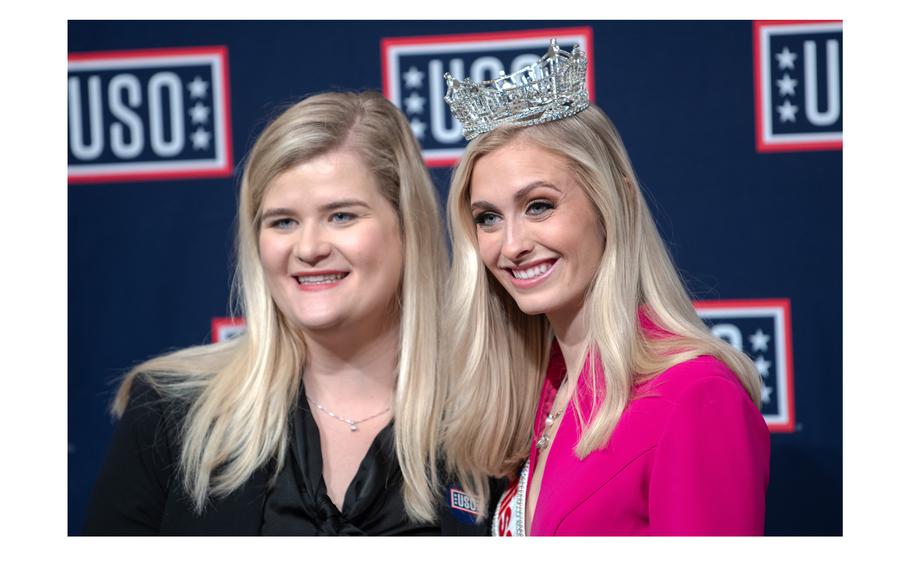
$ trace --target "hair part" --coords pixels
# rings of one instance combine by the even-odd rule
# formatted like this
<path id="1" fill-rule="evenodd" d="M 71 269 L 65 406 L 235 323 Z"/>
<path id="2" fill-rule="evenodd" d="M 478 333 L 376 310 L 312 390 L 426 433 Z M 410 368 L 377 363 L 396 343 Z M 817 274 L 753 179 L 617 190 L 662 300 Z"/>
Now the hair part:
<path id="1" fill-rule="evenodd" d="M 439 477 L 437 463 L 444 385 L 437 379 L 440 291 L 445 278 L 445 248 L 436 193 L 407 120 L 393 104 L 375 92 L 336 92 L 313 95 L 286 109 L 263 130 L 250 152 L 241 178 L 236 245 L 237 268 L 232 289 L 233 312 L 246 318 L 246 331 L 228 342 L 185 349 L 150 360 L 132 369 L 124 378 L 111 409 L 118 418 L 127 406 L 132 382 L 140 376 L 168 398 L 185 401 L 189 410 L 181 426 L 180 476 L 197 512 L 202 512 L 209 498 L 229 494 L 241 486 L 256 470 L 273 462 L 275 477 L 285 462 L 290 421 L 297 399 L 307 355 L 302 331 L 290 324 L 270 296 L 258 250 L 263 198 L 274 179 L 291 168 L 335 150 L 348 149 L 356 153 L 378 180 L 382 193 L 397 213 L 402 239 L 404 265 L 401 283 L 398 373 L 394 404 L 395 447 L 403 478 L 403 493 L 406 511 L 413 520 L 433 521 Z"/>
<path id="2" fill-rule="evenodd" d="M 494 277 L 488 274 L 478 252 L 476 229 L 470 209 L 471 177 L 479 158 L 516 141 L 530 142 L 566 161 L 592 206 L 605 238 L 603 255 L 586 297 L 584 314 L 587 332 L 588 372 L 594 393 L 603 393 L 587 423 L 582 424 L 582 435 L 574 450 L 579 460 L 606 444 L 632 396 L 633 387 L 684 361 L 703 355 L 714 355 L 733 370 L 756 405 L 760 402 L 760 379 L 750 359 L 710 333 L 697 314 L 650 214 L 619 133 L 606 115 L 595 104 L 574 116 L 530 127 L 501 127 L 472 140 L 454 174 L 447 206 L 453 253 L 445 334 L 454 345 L 449 372 L 453 396 L 448 403 L 443 443 L 447 468 L 476 499 L 480 510 L 485 512 L 489 496 L 485 476 L 512 476 L 529 455 L 535 411 L 554 333 L 544 315 L 526 315 Z M 639 323 L 640 310 L 660 329 L 668 333 L 647 333 Z M 578 405 L 573 376 L 573 404 Z"/>

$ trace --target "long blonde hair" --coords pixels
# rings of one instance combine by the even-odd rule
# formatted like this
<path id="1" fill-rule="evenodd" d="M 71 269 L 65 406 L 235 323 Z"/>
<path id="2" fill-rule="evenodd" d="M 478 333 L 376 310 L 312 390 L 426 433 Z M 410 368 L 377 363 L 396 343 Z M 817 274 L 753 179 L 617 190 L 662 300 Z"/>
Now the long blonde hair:
<path id="1" fill-rule="evenodd" d="M 623 143 L 609 118 L 594 105 L 572 117 L 529 127 L 501 127 L 472 140 L 454 174 L 448 201 L 448 218 L 452 241 L 452 264 L 444 332 L 453 346 L 449 362 L 450 391 L 443 440 L 447 467 L 478 500 L 479 510 L 485 511 L 488 498 L 486 476 L 511 476 L 529 455 L 535 408 L 546 368 L 553 333 L 544 315 L 525 315 L 499 283 L 486 270 L 478 254 L 476 229 L 470 208 L 471 177 L 478 159 L 520 137 L 567 161 L 600 221 L 605 240 L 604 252 L 586 298 L 585 318 L 589 364 L 595 392 L 605 393 L 583 429 L 574 453 L 581 459 L 605 445 L 632 395 L 632 387 L 677 364 L 703 354 L 716 356 L 733 370 L 757 406 L 760 399 L 760 380 L 752 362 L 744 355 L 712 335 L 697 315 L 663 243 L 644 200 Z M 655 325 L 669 334 L 645 333 L 639 322 L 640 308 Z"/>
<path id="2" fill-rule="evenodd" d="M 442 404 L 445 395 L 437 378 L 440 290 L 445 278 L 445 246 L 436 194 L 407 120 L 396 107 L 376 92 L 338 93 L 314 95 L 290 107 L 268 125 L 256 141 L 247 160 L 240 187 L 237 244 L 237 270 L 233 287 L 236 309 L 246 320 L 246 332 L 225 343 L 194 347 L 158 357 L 135 367 L 126 375 L 111 409 L 118 418 L 127 406 L 132 383 L 139 375 L 166 396 L 186 402 L 188 411 L 181 428 L 180 468 L 183 485 L 197 512 L 201 512 L 210 496 L 222 496 L 239 488 L 256 470 L 274 460 L 277 474 L 285 460 L 289 419 L 298 397 L 301 374 L 307 356 L 301 331 L 289 324 L 269 294 L 258 249 L 262 199 L 272 180 L 288 169 L 342 146 L 356 151 L 376 177 L 384 195 L 397 212 L 403 243 L 404 266 L 401 283 L 398 373 L 394 406 L 395 446 L 404 481 L 403 493 L 407 512 L 413 519 L 434 520 L 435 491 L 438 483 L 437 453 Z"/>

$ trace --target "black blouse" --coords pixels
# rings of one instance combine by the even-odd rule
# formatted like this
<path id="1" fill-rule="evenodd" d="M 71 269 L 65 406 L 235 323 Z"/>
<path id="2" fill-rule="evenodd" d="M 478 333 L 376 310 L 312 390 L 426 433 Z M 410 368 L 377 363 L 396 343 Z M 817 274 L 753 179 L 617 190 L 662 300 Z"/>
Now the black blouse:
<path id="1" fill-rule="evenodd" d="M 457 485 L 450 484 L 440 493 L 437 511 L 439 527 L 409 523 L 405 517 L 401 494 L 402 481 L 393 446 L 393 429 L 390 425 L 377 435 L 346 493 L 342 511 L 338 510 L 327 496 L 323 480 L 319 432 L 306 404 L 298 404 L 292 420 L 288 454 L 274 486 L 269 488 L 273 472 L 272 462 L 256 470 L 244 484 L 228 495 L 214 496 L 201 514 L 196 512 L 183 490 L 179 475 L 180 429 L 188 410 L 185 403 L 163 397 L 143 379 L 136 378 L 126 411 L 115 429 L 108 453 L 92 492 L 84 530 L 85 535 L 201 535 L 315 534 L 431 534 L 475 536 L 489 534 L 489 518 L 505 483 L 501 480 L 491 480 L 491 499 L 486 522 L 476 523 L 477 513 L 466 512 L 463 494 Z"/>
<path id="2" fill-rule="evenodd" d="M 413 522 L 406 517 L 402 493 L 402 477 L 394 448 L 393 424 L 389 424 L 377 434 L 346 491 L 341 512 L 328 496 L 322 471 L 323 465 L 319 430 L 302 391 L 292 422 L 290 451 L 284 466 L 266 500 L 261 535 L 440 535 L 440 526 Z"/>

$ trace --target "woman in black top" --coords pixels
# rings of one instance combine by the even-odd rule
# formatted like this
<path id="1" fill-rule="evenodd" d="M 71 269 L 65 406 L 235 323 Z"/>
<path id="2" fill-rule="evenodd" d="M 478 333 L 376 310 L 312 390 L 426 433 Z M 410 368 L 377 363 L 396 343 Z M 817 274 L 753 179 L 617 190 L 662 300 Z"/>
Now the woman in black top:
<path id="1" fill-rule="evenodd" d="M 329 93 L 309 97 L 285 111 L 262 132 L 248 157 L 240 187 L 237 291 L 247 330 L 228 342 L 177 351 L 142 364 L 127 374 L 112 408 L 121 420 L 89 505 L 86 534 L 398 534 L 483 533 L 469 499 L 452 487 L 439 497 L 436 457 L 443 392 L 437 378 L 439 293 L 444 276 L 445 254 L 435 193 L 406 118 L 378 93 Z"/>

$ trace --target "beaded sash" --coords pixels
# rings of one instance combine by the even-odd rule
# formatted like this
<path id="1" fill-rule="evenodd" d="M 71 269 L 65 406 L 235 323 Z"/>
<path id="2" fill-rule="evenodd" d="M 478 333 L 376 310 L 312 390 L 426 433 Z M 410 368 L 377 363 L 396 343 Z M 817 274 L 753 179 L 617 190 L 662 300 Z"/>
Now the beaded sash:
<path id="1" fill-rule="evenodd" d="M 495 510 L 492 526 L 492 536 L 527 536 L 525 528 L 525 506 L 527 490 L 529 469 L 529 461 L 526 461 L 518 478 L 513 482 L 502 496 Z"/>

